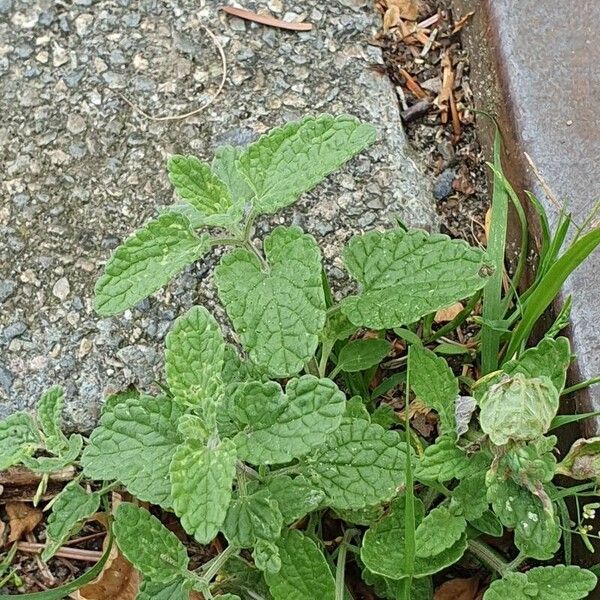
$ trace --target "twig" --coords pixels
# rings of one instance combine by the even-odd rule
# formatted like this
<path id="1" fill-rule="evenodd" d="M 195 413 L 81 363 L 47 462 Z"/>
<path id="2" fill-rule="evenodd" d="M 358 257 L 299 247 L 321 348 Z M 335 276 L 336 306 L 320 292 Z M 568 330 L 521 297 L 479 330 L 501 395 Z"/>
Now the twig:
<path id="1" fill-rule="evenodd" d="M 158 116 L 152 115 L 145 111 L 121 93 L 116 92 L 118 96 L 134 110 L 147 119 L 155 122 L 159 122 L 183 120 L 198 114 L 204 110 L 214 102 L 221 93 L 226 83 L 227 67 L 226 55 L 222 46 L 213 32 L 208 27 L 201 23 L 200 25 L 210 37 L 218 51 L 220 55 L 222 66 L 222 76 L 221 81 L 217 90 L 203 105 L 189 112 L 177 115 L 172 115 Z"/>
<path id="2" fill-rule="evenodd" d="M 24 467 L 12 467 L 0 472 L 0 485 L 18 487 L 38 484 L 42 478 L 42 474 L 36 473 Z M 76 471 L 74 467 L 70 466 L 50 474 L 49 482 L 66 482 L 70 481 L 74 478 Z"/>
<path id="3" fill-rule="evenodd" d="M 103 555 L 103 552 L 63 547 L 55 553 L 55 556 L 74 560 L 78 560 L 88 562 L 98 562 Z M 37 554 L 41 554 L 45 547 L 45 545 L 40 543 L 24 542 L 18 542 L 17 547 L 19 551 Z"/>
<path id="4" fill-rule="evenodd" d="M 303 22 L 293 22 L 281 20 L 269 15 L 263 15 L 244 9 L 228 6 L 223 6 L 221 10 L 233 16 L 265 25 L 277 28 L 295 31 L 309 31 L 313 29 L 313 25 L 311 23 Z"/>

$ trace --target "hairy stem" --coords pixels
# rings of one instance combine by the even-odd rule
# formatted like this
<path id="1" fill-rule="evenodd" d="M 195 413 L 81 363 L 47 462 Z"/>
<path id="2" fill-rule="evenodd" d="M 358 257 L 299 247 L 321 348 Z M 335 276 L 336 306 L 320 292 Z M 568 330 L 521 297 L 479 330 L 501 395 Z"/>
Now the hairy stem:
<path id="1" fill-rule="evenodd" d="M 211 561 L 205 565 L 206 570 L 201 572 L 200 578 L 207 584 L 213 579 L 224 566 L 229 559 L 240 552 L 240 549 L 231 545 L 226 548 Z"/>
<path id="2" fill-rule="evenodd" d="M 348 547 L 348 542 L 352 536 L 356 534 L 356 530 L 350 529 L 345 531 L 338 553 L 335 584 L 335 600 L 344 600 L 345 594 L 345 570 Z"/>
<path id="3" fill-rule="evenodd" d="M 475 539 L 471 539 L 468 543 L 469 551 L 474 555 L 486 566 L 491 570 L 502 576 L 509 571 L 509 565 L 500 554 L 499 554 L 488 545 Z"/>

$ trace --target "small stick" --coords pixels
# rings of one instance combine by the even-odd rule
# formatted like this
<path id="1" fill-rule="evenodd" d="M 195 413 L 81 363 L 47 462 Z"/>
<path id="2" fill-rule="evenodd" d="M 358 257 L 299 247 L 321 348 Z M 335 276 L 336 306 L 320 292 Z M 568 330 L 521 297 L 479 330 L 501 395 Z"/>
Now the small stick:
<path id="1" fill-rule="evenodd" d="M 34 472 L 24 467 L 12 467 L 0 472 L 0 485 L 14 487 L 18 487 L 37 484 L 42 480 L 42 475 Z M 72 480 L 76 473 L 76 469 L 71 466 L 58 471 L 51 473 L 49 479 L 50 482 L 67 482 Z"/>
<path id="2" fill-rule="evenodd" d="M 404 78 L 406 82 L 406 86 L 412 94 L 413 93 L 419 100 L 427 99 L 428 96 L 415 79 L 404 68 L 400 68 L 399 71 Z"/>
<path id="3" fill-rule="evenodd" d="M 98 538 L 98 537 L 102 537 L 106 535 L 106 531 L 102 531 L 95 533 L 74 539 L 66 541 L 63 546 L 72 546 L 78 544 L 82 542 L 87 541 Z"/>
<path id="4" fill-rule="evenodd" d="M 72 548 L 62 547 L 55 554 L 55 556 L 73 560 L 78 560 L 88 562 L 98 562 L 104 554 L 102 552 Z M 40 543 L 24 542 L 18 542 L 17 547 L 19 551 L 37 554 L 41 554 L 45 547 L 45 545 Z"/>
<path id="5" fill-rule="evenodd" d="M 430 17 L 419 23 L 418 22 L 418 27 L 422 29 L 425 29 L 435 24 L 439 21 L 440 16 L 438 12 Z"/>
<path id="6" fill-rule="evenodd" d="M 309 31 L 313 29 L 313 25 L 311 23 L 301 22 L 300 23 L 281 20 L 269 15 L 263 15 L 244 9 L 228 6 L 223 6 L 221 10 L 233 16 L 265 25 L 278 28 L 295 31 Z"/>

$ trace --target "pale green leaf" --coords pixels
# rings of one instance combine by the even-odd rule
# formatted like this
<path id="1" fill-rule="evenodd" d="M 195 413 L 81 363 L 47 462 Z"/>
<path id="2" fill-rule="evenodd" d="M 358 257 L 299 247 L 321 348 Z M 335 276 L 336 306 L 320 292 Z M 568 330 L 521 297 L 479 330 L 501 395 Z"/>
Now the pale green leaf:
<path id="1" fill-rule="evenodd" d="M 556 472 L 577 480 L 593 479 L 600 482 L 600 437 L 593 438 L 576 440 L 571 447 L 568 453 L 557 467 Z"/>
<path id="2" fill-rule="evenodd" d="M 252 199 L 253 193 L 251 189 L 239 171 L 237 164 L 239 158 L 243 152 L 242 148 L 238 148 L 231 146 L 223 146 L 216 150 L 212 163 L 212 169 L 218 178 L 225 183 L 235 204 L 245 204 Z"/>
<path id="3" fill-rule="evenodd" d="M 302 469 L 313 485 L 325 492 L 327 505 L 333 508 L 346 509 L 358 509 L 389 500 L 404 481 L 405 456 L 406 448 L 397 431 L 388 431 L 363 419 L 346 419 L 327 441 L 306 458 Z"/>
<path id="4" fill-rule="evenodd" d="M 361 396 L 355 396 L 347 400 L 345 409 L 344 416 L 345 417 L 353 419 L 356 418 L 363 419 L 369 421 L 371 420 L 371 416 L 366 408 L 365 403 Z"/>
<path id="5" fill-rule="evenodd" d="M 509 361 L 502 366 L 502 370 L 509 375 L 520 373 L 529 378 L 548 377 L 560 393 L 563 389 L 566 381 L 567 370 L 571 361 L 570 341 L 563 336 L 556 339 L 545 338 L 535 347 L 527 349 L 518 359 Z"/>
<path id="6" fill-rule="evenodd" d="M 174 534 L 170 531 L 155 517 L 146 510 L 130 503 L 125 502 L 118 505 L 116 512 L 113 530 L 117 544 L 125 557 L 147 578 L 158 583 L 167 583 L 186 573 L 189 561 L 185 547 Z"/>
<path id="7" fill-rule="evenodd" d="M 258 539 L 273 540 L 279 536 L 283 523 L 283 517 L 276 500 L 272 498 L 267 489 L 260 489 L 256 492 L 248 495 L 241 495 L 234 499 L 229 506 L 222 528 L 224 534 L 231 545 L 242 548 L 249 548 L 254 546 Z"/>
<path id="8" fill-rule="evenodd" d="M 416 539 L 416 555 L 420 558 L 425 558 L 434 556 L 450 548 L 459 541 L 465 532 L 467 524 L 464 517 L 454 514 L 445 506 L 440 506 L 431 510 L 424 518 L 418 526 L 415 533 Z"/>
<path id="9" fill-rule="evenodd" d="M 43 393 L 37 405 L 37 417 L 38 423 L 45 437 L 45 444 L 48 450 L 54 454 L 58 454 L 68 448 L 69 444 L 61 429 L 62 425 L 62 413 L 64 405 L 64 392 L 62 388 L 58 386 L 54 386 Z"/>
<path id="10" fill-rule="evenodd" d="M 222 387 L 221 374 L 223 367 L 225 345 L 220 327 L 214 318 L 205 307 L 195 306 L 176 320 L 166 339 L 165 362 L 165 370 L 169 389 L 177 401 L 190 406 L 198 406 L 208 422 L 214 417 L 219 393 Z"/>
<path id="11" fill-rule="evenodd" d="M 410 350 L 409 358 L 411 379 L 411 388 L 416 395 L 424 404 L 438 413 L 442 432 L 446 434 L 453 434 L 456 429 L 455 405 L 459 392 L 458 382 L 445 360 L 424 347 L 420 345 L 413 345 Z"/>
<path id="12" fill-rule="evenodd" d="M 481 518 L 488 508 L 486 481 L 486 472 L 483 470 L 477 473 L 473 473 L 461 479 L 459 483 L 452 491 L 452 495 L 450 507 L 454 514 L 459 514 L 470 521 Z"/>
<path id="13" fill-rule="evenodd" d="M 236 453 L 234 444 L 229 440 L 223 440 L 217 445 L 207 447 L 196 441 L 187 439 L 176 451 L 171 462 L 170 475 L 174 511 L 179 518 L 185 530 L 194 536 L 199 543 L 207 544 L 216 536 L 225 518 L 232 494 L 232 484 L 235 473 Z"/>
<path id="14" fill-rule="evenodd" d="M 10 415 L 5 419 L 0 421 L 0 471 L 4 470 L 20 462 L 23 457 L 30 456 L 41 444 L 41 440 L 34 422 L 29 414 L 22 412 L 17 412 Z"/>
<path id="15" fill-rule="evenodd" d="M 382 517 L 385 511 L 384 509 L 384 505 L 379 504 L 377 505 L 371 506 L 360 509 L 336 509 L 335 514 L 341 519 L 352 524 L 365 526 L 369 526 Z"/>
<path id="16" fill-rule="evenodd" d="M 367 569 L 363 569 L 362 574 L 362 578 L 368 585 L 372 586 L 378 597 L 390 600 L 405 600 L 406 596 L 406 585 L 409 583 L 407 579 L 393 580 L 371 572 Z M 432 600 L 433 596 L 433 583 L 431 577 L 422 577 L 424 578 L 413 579 L 410 583 L 411 587 L 410 592 L 410 600 Z"/>
<path id="17" fill-rule="evenodd" d="M 97 313 L 104 316 L 117 314 L 135 306 L 139 302 L 165 285 L 186 266 L 194 262 L 210 249 L 209 237 L 205 235 L 196 236 L 190 226 L 189 222 L 184 216 L 174 213 L 163 215 L 148 223 L 116 249 L 106 265 L 103 274 L 96 283 L 95 290 L 94 307 Z"/>
<path id="18" fill-rule="evenodd" d="M 289 530 L 284 533 L 278 543 L 281 561 L 281 569 L 276 573 L 265 572 L 265 578 L 274 600 L 335 600 L 335 583 L 327 562 L 322 552 L 317 546 L 313 540 L 296 530 Z"/>
<path id="19" fill-rule="evenodd" d="M 23 464 L 33 471 L 39 473 L 51 473 L 65 468 L 73 464 L 79 456 L 83 447 L 83 437 L 79 434 L 72 434 L 68 440 L 66 450 L 59 456 L 54 456 L 50 457 L 46 456 L 32 457 L 24 456 L 22 459 Z"/>
<path id="20" fill-rule="evenodd" d="M 254 210 L 258 213 L 273 213 L 293 203 L 303 193 L 311 189 L 327 176 L 374 142 L 376 138 L 376 131 L 371 125 L 363 124 L 353 117 L 344 115 L 337 117 L 324 115 L 317 117 L 309 117 L 270 131 L 253 144 L 239 157 L 239 169 L 255 193 Z"/>
<path id="21" fill-rule="evenodd" d="M 550 427 L 552 420 L 556 414 L 559 406 L 559 393 L 550 380 L 546 377 L 529 379 L 517 372 L 512 377 L 508 377 L 490 387 L 481 400 L 480 423 L 482 429 L 495 445 L 505 445 L 509 440 L 518 441 L 523 441 L 535 439 L 543 435 Z"/>
<path id="22" fill-rule="evenodd" d="M 189 156 L 173 155 L 168 162 L 169 179 L 175 188 L 178 195 L 202 215 L 203 224 L 208 226 L 225 227 L 236 224 L 241 220 L 244 206 L 243 199 L 233 199 L 227 185 L 215 174 L 207 164 L 202 162 L 196 156 Z"/>
<path id="23" fill-rule="evenodd" d="M 509 573 L 503 578 L 493 582 L 484 595 L 483 600 L 580 600 L 592 596 L 587 595 L 594 590 L 597 582 L 596 576 L 590 571 L 574 566 L 555 565 L 557 566 L 535 567 L 524 573 Z"/>
<path id="24" fill-rule="evenodd" d="M 351 341 L 345 345 L 339 353 L 338 362 L 336 366 L 337 369 L 346 372 L 357 372 L 365 370 L 380 363 L 389 353 L 391 348 L 390 343 L 383 339 L 372 338 Z"/>
<path id="25" fill-rule="evenodd" d="M 282 514 L 284 524 L 290 524 L 318 508 L 325 498 L 325 493 L 321 490 L 316 489 L 304 476 L 299 476 L 293 479 L 285 475 L 275 476 L 267 481 L 264 486 L 272 498 L 277 501 L 279 509 Z"/>
<path id="26" fill-rule="evenodd" d="M 397 425 L 399 421 L 399 415 L 394 411 L 393 407 L 387 404 L 381 404 L 371 413 L 370 418 L 372 423 L 381 425 L 385 429 L 389 429 L 395 425 Z"/>
<path id="27" fill-rule="evenodd" d="M 418 556 L 414 557 L 412 573 L 406 570 L 405 540 L 405 496 L 400 496 L 393 500 L 390 510 L 387 515 L 370 527 L 364 535 L 361 550 L 361 558 L 365 565 L 371 572 L 393 579 L 402 579 L 411 575 L 418 578 L 433 574 L 458 561 L 464 553 L 467 547 L 467 539 L 464 533 L 452 546 L 434 555 L 423 558 Z M 415 525 L 419 526 L 423 519 L 424 511 L 423 504 L 419 499 L 415 499 Z"/>
<path id="28" fill-rule="evenodd" d="M 265 464 L 284 463 L 307 454 L 312 449 L 325 441 L 330 434 L 339 427 L 345 408 L 345 398 L 334 382 L 326 378 L 320 379 L 311 375 L 305 375 L 287 382 L 285 395 L 278 383 L 272 382 L 265 383 L 253 382 L 244 385 L 238 389 L 236 401 L 236 413 L 239 420 L 246 424 L 246 428 L 234 437 L 240 459 L 255 464 Z"/>
<path id="29" fill-rule="evenodd" d="M 220 297 L 239 336 L 252 361 L 276 379 L 296 375 L 314 354 L 318 344 L 319 334 L 325 323 L 325 301 L 321 278 L 321 254 L 315 240 L 297 227 L 278 227 L 265 239 L 264 248 L 269 267 L 263 267 L 255 255 L 244 249 L 238 249 L 224 256 L 215 271 L 215 277 Z"/>
<path id="30" fill-rule="evenodd" d="M 77 482 L 70 482 L 58 496 L 53 500 L 51 512 L 47 520 L 46 536 L 47 541 L 41 557 L 46 563 L 67 540 L 79 530 L 84 521 L 98 510 L 100 503 L 100 495 L 95 493 L 88 494 Z"/>
<path id="31" fill-rule="evenodd" d="M 342 254 L 349 273 L 361 284 L 361 292 L 342 301 L 342 311 L 354 324 L 375 329 L 389 329 L 413 323 L 424 316 L 450 306 L 459 300 L 470 296 L 484 286 L 490 273 L 485 253 L 469 246 L 463 241 L 453 240 L 442 234 L 429 234 L 420 230 L 405 231 L 401 228 L 383 233 L 375 231 L 353 238 Z"/>
<path id="32" fill-rule="evenodd" d="M 277 573 L 280 571 L 282 563 L 278 545 L 273 541 L 260 538 L 256 540 L 256 542 L 252 555 L 256 568 L 265 573 Z"/>
<path id="33" fill-rule="evenodd" d="M 504 534 L 504 529 L 502 524 L 498 518 L 492 510 L 486 510 L 481 517 L 471 520 L 470 524 L 478 530 L 493 537 L 500 537 Z"/>
<path id="34" fill-rule="evenodd" d="M 144 579 L 141 584 L 136 600 L 189 600 L 190 594 L 183 579 L 177 579 L 169 583 L 164 583 L 154 582 L 148 579 Z"/>
<path id="35" fill-rule="evenodd" d="M 219 578 L 220 579 L 218 587 L 220 592 L 225 593 L 234 593 L 246 600 L 257 600 L 257 594 L 261 600 L 273 600 L 264 579 L 263 573 L 239 556 L 234 556 L 228 560 L 221 570 Z M 278 553 L 278 549 L 275 545 L 276 552 Z"/>
<path id="36" fill-rule="evenodd" d="M 438 481 L 442 483 L 455 478 L 462 478 L 468 471 L 471 467 L 470 460 L 465 451 L 456 446 L 455 440 L 450 436 L 442 436 L 433 444 L 427 447 L 417 463 L 415 469 L 415 477 L 420 480 L 425 481 Z"/>
<path id="37" fill-rule="evenodd" d="M 98 427 L 93 431 L 88 444 L 83 453 L 81 461 L 86 477 L 97 480 L 118 480 L 124 484 L 130 493 L 142 500 L 168 508 L 172 505 L 169 475 L 169 466 L 176 449 L 181 441 L 181 437 L 177 429 L 178 420 L 182 414 L 181 409 L 177 404 L 166 398 L 156 399 L 146 396 L 139 398 L 130 398 L 114 405 L 102 414 Z"/>

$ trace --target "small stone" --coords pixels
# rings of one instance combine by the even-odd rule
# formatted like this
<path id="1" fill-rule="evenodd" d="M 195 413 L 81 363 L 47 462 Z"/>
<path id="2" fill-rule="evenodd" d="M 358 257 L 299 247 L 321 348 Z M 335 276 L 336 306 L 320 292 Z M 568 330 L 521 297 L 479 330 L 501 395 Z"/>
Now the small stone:
<path id="1" fill-rule="evenodd" d="M 455 174 L 454 170 L 450 169 L 445 169 L 437 178 L 435 182 L 433 191 L 434 195 L 437 200 L 442 200 L 448 196 L 452 193 L 453 189 L 452 185 L 455 178 Z"/>
<path id="2" fill-rule="evenodd" d="M 66 64 L 69 60 L 68 54 L 66 50 L 57 44 L 56 44 L 53 51 L 53 66 L 58 67 Z"/>
<path id="3" fill-rule="evenodd" d="M 9 325 L 4 328 L 2 332 L 2 338 L 5 343 L 8 343 L 15 338 L 21 335 L 27 331 L 27 327 L 25 323 L 21 321 L 15 321 Z"/>
<path id="4" fill-rule="evenodd" d="M 38 355 L 31 359 L 29 363 L 30 369 L 38 371 L 46 368 L 48 363 L 47 357 L 43 355 Z"/>
<path id="5" fill-rule="evenodd" d="M 12 373 L 0 363 L 0 387 L 4 390 L 6 394 L 9 394 L 12 386 L 13 380 Z"/>
<path id="6" fill-rule="evenodd" d="M 92 14 L 82 14 L 77 17 L 74 22 L 76 31 L 79 36 L 83 36 L 88 33 L 94 20 Z"/>
<path id="7" fill-rule="evenodd" d="M 17 285 L 14 281 L 5 279 L 6 280 L 0 280 L 0 304 L 1 304 L 10 297 L 13 293 Z"/>
<path id="8" fill-rule="evenodd" d="M 65 277 L 61 277 L 54 285 L 52 291 L 53 295 L 57 298 L 62 301 L 66 300 L 70 292 L 70 286 L 68 281 Z"/>
<path id="9" fill-rule="evenodd" d="M 37 61 L 43 64 L 47 63 L 49 59 L 49 53 L 45 50 L 41 50 L 43 51 L 38 52 L 35 57 Z"/>
<path id="10" fill-rule="evenodd" d="M 80 359 L 86 356 L 91 350 L 93 345 L 90 339 L 88 338 L 83 338 L 80 343 L 78 351 L 78 356 Z"/>
<path id="11" fill-rule="evenodd" d="M 82 132 L 86 129 L 86 123 L 84 119 L 80 115 L 74 114 L 70 114 L 67 120 L 67 128 L 70 133 L 74 134 L 78 134 Z"/>
<path id="12" fill-rule="evenodd" d="M 0 0 L 0 14 L 6 14 L 11 11 L 11 10 L 13 6 L 13 0 Z"/>

